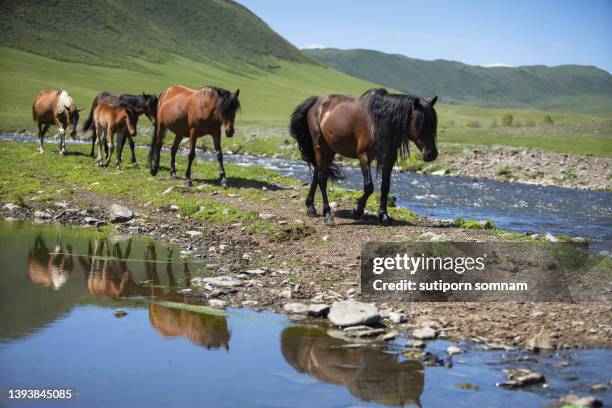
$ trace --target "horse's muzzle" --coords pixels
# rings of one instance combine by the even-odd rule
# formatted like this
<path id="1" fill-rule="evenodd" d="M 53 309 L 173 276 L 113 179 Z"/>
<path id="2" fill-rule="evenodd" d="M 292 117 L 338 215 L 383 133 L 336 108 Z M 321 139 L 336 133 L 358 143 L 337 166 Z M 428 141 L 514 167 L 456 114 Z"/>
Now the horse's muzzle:
<path id="1" fill-rule="evenodd" d="M 235 131 L 233 130 L 235 129 L 230 129 L 232 130 L 227 130 L 226 133 L 226 137 L 230 138 L 233 137 Z"/>
<path id="2" fill-rule="evenodd" d="M 429 150 L 425 152 L 424 152 L 422 156 L 423 156 L 423 160 L 426 162 L 428 162 L 432 161 L 436 159 L 438 154 L 437 150 Z"/>

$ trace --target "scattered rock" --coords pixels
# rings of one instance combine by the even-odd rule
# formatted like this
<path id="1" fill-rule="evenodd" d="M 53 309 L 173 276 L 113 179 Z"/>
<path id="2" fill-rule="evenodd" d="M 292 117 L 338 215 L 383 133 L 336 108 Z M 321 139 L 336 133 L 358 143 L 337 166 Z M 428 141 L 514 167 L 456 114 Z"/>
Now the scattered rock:
<path id="1" fill-rule="evenodd" d="M 8 203 L 4 205 L 4 208 L 10 211 L 14 210 L 15 209 L 19 208 L 19 206 L 12 203 Z"/>
<path id="2" fill-rule="evenodd" d="M 605 384 L 601 383 L 600 384 L 596 384 L 588 385 L 589 392 L 590 391 L 597 392 L 602 392 L 606 390 L 607 388 L 607 386 Z"/>
<path id="3" fill-rule="evenodd" d="M 292 297 L 292 293 L 290 288 L 286 288 L 286 289 L 280 291 L 278 295 L 278 296 L 282 298 L 291 299 Z"/>
<path id="4" fill-rule="evenodd" d="M 304 304 L 300 303 L 289 303 L 284 305 L 284 310 L 286 313 L 299 314 L 304 314 L 308 313 L 308 306 Z"/>
<path id="5" fill-rule="evenodd" d="M 421 349 L 426 347 L 426 343 L 420 340 L 409 340 L 408 342 L 407 340 L 406 346 L 411 349 Z"/>
<path id="6" fill-rule="evenodd" d="M 370 325 L 378 323 L 380 319 L 380 315 L 376 307 L 372 304 L 364 303 L 351 300 L 346 301 L 335 301 L 331 307 L 328 316 L 329 319 L 334 325 L 342 327 L 361 325 Z"/>
<path id="7" fill-rule="evenodd" d="M 276 215 L 271 213 L 265 213 L 261 212 L 260 214 L 259 212 L 259 218 L 263 220 L 270 220 L 276 217 Z"/>
<path id="8" fill-rule="evenodd" d="M 203 234 L 201 231 L 191 230 L 187 231 L 186 234 L 192 238 L 200 236 L 204 235 Z"/>
<path id="9" fill-rule="evenodd" d="M 112 223 L 120 223 L 125 222 L 130 220 L 135 216 L 132 210 L 126 207 L 122 206 L 118 204 L 112 204 L 109 209 L 110 218 Z"/>
<path id="10" fill-rule="evenodd" d="M 404 313 L 396 312 L 390 312 L 389 314 L 388 312 L 388 317 L 391 321 L 392 323 L 397 324 L 403 323 L 407 321 L 406 315 Z"/>
<path id="11" fill-rule="evenodd" d="M 542 384 L 546 382 L 544 375 L 542 373 L 518 368 L 520 369 L 511 369 L 503 370 L 507 377 L 508 381 L 501 383 L 495 384 L 499 387 L 517 388 L 539 384 Z"/>
<path id="12" fill-rule="evenodd" d="M 98 222 L 99 221 L 95 218 L 91 217 L 85 217 L 84 220 L 85 223 L 91 225 L 96 225 Z"/>
<path id="13" fill-rule="evenodd" d="M 174 205 L 170 205 L 169 209 L 172 211 L 176 211 L 175 212 L 180 210 L 180 207 L 178 205 L 172 204 Z"/>
<path id="14" fill-rule="evenodd" d="M 249 275 L 255 275 L 260 276 L 265 274 L 266 272 L 266 270 L 259 268 L 255 269 L 250 269 L 243 272 Z"/>
<path id="15" fill-rule="evenodd" d="M 419 239 L 422 239 L 436 242 L 441 241 L 446 239 L 446 236 L 441 234 L 437 234 L 430 231 L 424 233 L 419 236 Z"/>
<path id="16" fill-rule="evenodd" d="M 308 306 L 308 315 L 314 317 L 325 317 L 329 314 L 330 308 L 330 306 L 326 304 L 312 304 Z"/>
<path id="17" fill-rule="evenodd" d="M 362 325 L 358 325 L 356 326 L 346 327 L 344 330 L 346 334 L 352 337 L 357 337 L 361 338 L 368 337 L 374 337 L 383 334 L 385 334 L 385 330 L 381 328 L 372 328 L 368 326 Z"/>
<path id="18" fill-rule="evenodd" d="M 212 307 L 223 308 L 226 306 L 227 302 L 219 299 L 210 299 L 208 302 L 208 304 Z"/>
<path id="19" fill-rule="evenodd" d="M 232 288 L 237 287 L 242 285 L 242 282 L 240 280 L 233 278 L 229 276 L 220 276 L 218 277 L 207 277 L 202 279 L 202 281 L 205 285 L 207 283 L 214 286 L 225 288 Z"/>
<path id="20" fill-rule="evenodd" d="M 432 339 L 436 337 L 436 332 L 433 328 L 429 327 L 422 327 L 424 328 L 419 328 L 414 330 L 411 337 L 421 340 L 425 340 Z"/>
<path id="21" fill-rule="evenodd" d="M 545 331 L 540 331 L 540 332 L 528 340 L 526 345 L 528 349 L 535 351 L 553 349 L 552 342 L 550 334 L 543 332 Z"/>
<path id="22" fill-rule="evenodd" d="M 126 313 L 123 309 L 118 309 L 114 311 L 114 316 L 118 318 L 121 318 L 127 315 L 127 311 Z"/>
<path id="23" fill-rule="evenodd" d="M 448 172 L 448 170 L 446 169 L 439 169 L 441 170 L 437 170 L 431 173 L 431 175 L 439 176 L 443 176 L 447 174 Z"/>
<path id="24" fill-rule="evenodd" d="M 462 351 L 459 347 L 452 345 L 448 347 L 447 346 L 446 352 L 451 356 L 452 356 L 456 354 L 462 353 Z"/>
<path id="25" fill-rule="evenodd" d="M 595 397 L 590 396 L 584 397 L 580 397 L 574 394 L 561 397 L 558 401 L 559 405 L 570 405 L 582 407 L 588 407 L 592 408 L 603 407 L 603 402 L 599 399 Z"/>
<path id="26" fill-rule="evenodd" d="M 559 242 L 559 239 L 550 233 L 548 231 L 545 235 L 545 239 L 550 242 Z"/>
<path id="27" fill-rule="evenodd" d="M 34 213 L 34 218 L 39 219 L 48 219 L 52 218 L 52 216 L 49 212 L 36 210 Z"/>

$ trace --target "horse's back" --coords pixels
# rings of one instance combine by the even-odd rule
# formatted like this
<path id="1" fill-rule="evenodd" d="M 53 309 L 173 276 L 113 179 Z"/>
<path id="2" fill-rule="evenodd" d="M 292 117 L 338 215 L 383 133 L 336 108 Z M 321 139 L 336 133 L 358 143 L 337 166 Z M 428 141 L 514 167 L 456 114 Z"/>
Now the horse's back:
<path id="1" fill-rule="evenodd" d="M 47 89 L 39 91 L 37 95 L 33 105 L 33 111 L 38 121 L 43 121 L 50 122 L 52 119 L 52 115 L 55 108 L 55 102 L 59 92 L 58 90 L 52 90 Z"/>

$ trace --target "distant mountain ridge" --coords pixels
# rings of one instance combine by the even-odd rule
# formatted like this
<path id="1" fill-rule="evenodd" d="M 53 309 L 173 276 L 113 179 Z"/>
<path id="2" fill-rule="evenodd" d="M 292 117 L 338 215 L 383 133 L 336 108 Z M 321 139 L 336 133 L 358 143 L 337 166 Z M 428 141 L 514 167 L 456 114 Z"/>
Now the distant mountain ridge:
<path id="1" fill-rule="evenodd" d="M 307 49 L 301 51 L 316 60 L 349 75 L 398 89 L 404 92 L 425 96 L 439 95 L 443 103 L 458 103 L 482 106 L 507 107 L 532 107 L 575 111 L 580 112 L 612 112 L 612 74 L 595 67 L 575 65 L 565 65 L 554 67 L 538 66 L 508 67 L 488 67 L 474 66 L 454 61 L 440 60 L 430 61 L 415 59 L 396 54 L 388 54 L 377 51 L 360 49 L 343 50 L 335 49 Z"/>

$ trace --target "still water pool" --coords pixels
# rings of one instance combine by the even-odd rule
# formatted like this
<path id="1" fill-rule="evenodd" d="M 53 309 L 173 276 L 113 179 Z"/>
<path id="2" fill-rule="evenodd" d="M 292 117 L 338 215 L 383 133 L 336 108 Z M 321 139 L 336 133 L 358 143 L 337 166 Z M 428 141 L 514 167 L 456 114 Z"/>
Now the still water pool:
<path id="1" fill-rule="evenodd" d="M 468 352 L 454 357 L 453 368 L 428 367 L 403 355 L 405 337 L 391 343 L 356 347 L 337 337 L 335 330 L 317 322 L 295 324 L 280 314 L 239 309 L 207 314 L 184 305 L 198 303 L 181 289 L 189 287 L 191 278 L 205 270 L 203 263 L 178 257 L 178 249 L 144 238 L 102 235 L 91 230 L 23 223 L 0 223 L 0 385 L 2 406 L 86 407 L 251 406 L 282 407 L 410 406 L 436 407 L 441 406 L 543 406 L 570 392 L 585 394 L 587 384 L 610 381 L 604 367 L 612 367 L 612 353 L 607 350 L 585 350 L 538 356 L 534 361 L 523 361 L 523 353 L 482 352 L 473 344 L 460 344 Z M 505 379 L 502 368 L 523 367 L 543 371 L 551 386 L 511 392 L 494 386 Z M 75 395 L 72 401 L 23 402 L 7 399 L 7 390 L 27 388 L 71 388 Z M 444 357 L 446 342 L 439 341 L 428 344 L 427 350 Z M 471 384 L 479 390 L 460 389 L 457 384 Z M 605 402 L 612 403 L 609 391 L 599 395 Z M 562 370 L 555 366 L 566 359 L 571 365 Z M 118 308 L 128 313 L 122 318 L 114 316 Z"/>

